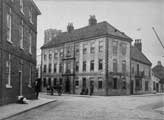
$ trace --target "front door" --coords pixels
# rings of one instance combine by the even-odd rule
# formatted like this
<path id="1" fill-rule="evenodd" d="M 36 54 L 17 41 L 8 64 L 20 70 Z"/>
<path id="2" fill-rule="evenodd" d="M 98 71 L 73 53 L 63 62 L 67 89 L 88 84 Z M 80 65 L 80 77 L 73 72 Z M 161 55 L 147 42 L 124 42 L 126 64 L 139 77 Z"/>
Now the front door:
<path id="1" fill-rule="evenodd" d="M 22 94 L 22 71 L 19 71 L 19 86 L 20 92 L 19 90 L 20 93 L 20 97 Z"/>
<path id="2" fill-rule="evenodd" d="M 70 79 L 71 78 L 67 77 L 65 83 L 65 91 L 66 93 L 70 93 Z"/>

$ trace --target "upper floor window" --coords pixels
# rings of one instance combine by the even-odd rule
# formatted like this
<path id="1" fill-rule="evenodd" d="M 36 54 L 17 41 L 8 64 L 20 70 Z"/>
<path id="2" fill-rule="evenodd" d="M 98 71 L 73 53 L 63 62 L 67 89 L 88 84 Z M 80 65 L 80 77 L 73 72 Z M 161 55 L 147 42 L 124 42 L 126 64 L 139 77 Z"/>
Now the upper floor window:
<path id="1" fill-rule="evenodd" d="M 112 44 L 113 55 L 116 56 L 117 56 L 117 51 L 118 45 L 118 41 L 113 41 Z"/>
<path id="2" fill-rule="evenodd" d="M 50 62 L 48 68 L 49 66 L 49 73 L 51 73 L 51 67 L 52 67 Z"/>
<path id="3" fill-rule="evenodd" d="M 12 42 L 11 39 L 11 31 L 12 27 L 11 22 L 11 8 L 10 8 L 8 13 L 7 14 L 7 41 Z"/>
<path id="4" fill-rule="evenodd" d="M 75 47 L 75 54 L 78 55 L 79 55 L 79 46 L 77 44 Z"/>
<path id="5" fill-rule="evenodd" d="M 126 61 L 124 59 L 122 62 L 122 73 L 126 73 Z"/>
<path id="6" fill-rule="evenodd" d="M 103 52 L 103 41 L 99 41 L 99 52 Z"/>
<path id="7" fill-rule="evenodd" d="M 83 44 L 83 54 L 86 54 L 87 52 L 87 44 Z"/>
<path id="8" fill-rule="evenodd" d="M 63 57 L 63 49 L 60 49 L 60 57 Z"/>
<path id="9" fill-rule="evenodd" d="M 43 72 L 46 73 L 47 67 L 48 66 L 44 65 Z"/>
<path id="10" fill-rule="evenodd" d="M 86 71 L 86 61 L 83 61 L 83 71 Z"/>
<path id="11" fill-rule="evenodd" d="M 66 57 L 71 57 L 71 46 L 67 46 L 69 47 L 66 47 Z"/>
<path id="12" fill-rule="evenodd" d="M 90 63 L 90 70 L 93 71 L 94 71 L 94 60 L 91 60 Z"/>
<path id="13" fill-rule="evenodd" d="M 23 0 L 20 0 L 20 10 L 23 14 L 24 13 L 23 10 Z"/>
<path id="14" fill-rule="evenodd" d="M 62 73 L 63 71 L 63 64 L 61 62 L 59 65 L 59 72 Z"/>
<path id="15" fill-rule="evenodd" d="M 134 64 L 132 64 L 131 68 L 132 66 L 131 71 L 133 75 L 134 73 Z"/>
<path id="16" fill-rule="evenodd" d="M 32 54 L 32 34 L 33 33 L 29 32 L 29 53 Z"/>
<path id="17" fill-rule="evenodd" d="M 79 61 L 76 61 L 76 72 L 80 71 L 79 70 Z"/>
<path id="18" fill-rule="evenodd" d="M 46 61 L 47 57 L 46 53 L 45 55 L 44 53 L 44 61 Z"/>
<path id="19" fill-rule="evenodd" d="M 101 70 L 103 69 L 103 60 L 101 59 L 99 59 L 99 64 L 98 69 Z"/>
<path id="20" fill-rule="evenodd" d="M 53 54 L 49 53 L 49 61 L 53 60 L 52 59 L 52 55 Z"/>
<path id="21" fill-rule="evenodd" d="M 66 63 L 66 73 L 71 73 L 71 62 L 70 61 Z"/>
<path id="22" fill-rule="evenodd" d="M 56 50 L 54 53 L 54 58 L 55 60 L 58 56 L 58 54 Z"/>
<path id="23" fill-rule="evenodd" d="M 29 9 L 29 19 L 31 23 L 33 23 L 33 19 L 32 16 L 33 18 L 32 13 L 32 9 L 33 8 Z"/>
<path id="24" fill-rule="evenodd" d="M 120 48 L 122 55 L 126 56 L 124 55 L 126 55 L 127 45 L 128 44 L 122 43 L 120 44 L 121 50 Z"/>
<path id="25" fill-rule="evenodd" d="M 95 44 L 96 43 L 92 42 L 90 48 L 90 52 L 91 54 L 95 53 Z"/>
<path id="26" fill-rule="evenodd" d="M 113 72 L 116 73 L 117 73 L 117 60 L 115 58 L 113 61 Z"/>
<path id="27" fill-rule="evenodd" d="M 57 65 L 58 64 L 54 63 L 54 73 L 58 72 L 57 71 Z"/>
<path id="28" fill-rule="evenodd" d="M 22 19 L 20 27 L 20 48 L 23 49 L 23 44 L 24 34 L 23 21 Z"/>

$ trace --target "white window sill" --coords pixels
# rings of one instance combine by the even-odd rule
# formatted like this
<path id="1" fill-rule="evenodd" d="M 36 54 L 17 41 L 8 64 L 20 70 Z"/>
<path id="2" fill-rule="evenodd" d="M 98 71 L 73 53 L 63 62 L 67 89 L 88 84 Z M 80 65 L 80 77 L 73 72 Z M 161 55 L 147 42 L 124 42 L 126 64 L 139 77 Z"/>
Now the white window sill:
<path id="1" fill-rule="evenodd" d="M 13 44 L 13 42 L 8 40 L 7 41 L 8 43 Z"/>
<path id="2" fill-rule="evenodd" d="M 24 50 L 24 48 L 22 47 L 19 48 L 22 50 Z"/>
<path id="3" fill-rule="evenodd" d="M 8 84 L 6 84 L 6 88 L 12 88 L 12 86 Z"/>
<path id="4" fill-rule="evenodd" d="M 24 11 L 22 9 L 20 10 L 23 15 L 24 15 Z"/>
<path id="5" fill-rule="evenodd" d="M 31 88 L 32 88 L 31 84 L 28 84 L 28 87 Z"/>

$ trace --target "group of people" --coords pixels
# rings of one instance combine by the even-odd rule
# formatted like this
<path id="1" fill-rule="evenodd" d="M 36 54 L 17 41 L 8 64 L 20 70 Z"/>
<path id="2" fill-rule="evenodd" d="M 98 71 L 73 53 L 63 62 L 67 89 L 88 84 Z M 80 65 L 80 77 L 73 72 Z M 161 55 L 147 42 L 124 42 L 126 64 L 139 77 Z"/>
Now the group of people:
<path id="1" fill-rule="evenodd" d="M 54 90 L 56 90 L 59 96 L 62 94 L 63 89 L 62 84 L 58 84 L 54 86 L 47 85 L 47 95 L 49 92 L 52 96 L 54 94 Z"/>
<path id="2" fill-rule="evenodd" d="M 59 96 L 62 94 L 63 90 L 62 84 L 58 84 L 54 86 L 47 85 L 47 93 L 50 93 L 52 96 L 54 94 L 54 90 L 56 90 Z M 90 96 L 93 95 L 94 91 L 94 85 L 92 82 L 90 85 L 90 91 L 87 89 L 89 88 L 83 87 L 80 94 L 83 95 L 88 95 L 88 90 L 90 93 L 89 94 Z M 35 88 L 35 92 L 36 98 L 37 100 L 39 95 L 40 89 L 40 85 L 38 80 L 36 80 L 34 86 Z"/>
<path id="3" fill-rule="evenodd" d="M 83 87 L 80 94 L 83 95 L 88 95 L 88 88 L 87 87 Z M 94 84 L 92 82 L 90 85 L 90 93 L 89 94 L 90 96 L 93 95 L 94 91 Z"/>

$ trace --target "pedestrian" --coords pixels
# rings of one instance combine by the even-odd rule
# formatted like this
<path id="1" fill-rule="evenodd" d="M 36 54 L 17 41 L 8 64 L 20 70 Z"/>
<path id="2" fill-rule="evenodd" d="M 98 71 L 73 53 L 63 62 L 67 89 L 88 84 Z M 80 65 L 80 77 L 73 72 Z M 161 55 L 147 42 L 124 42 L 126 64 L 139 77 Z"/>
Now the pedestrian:
<path id="1" fill-rule="evenodd" d="M 39 95 L 40 89 L 39 83 L 36 79 L 35 81 L 35 92 L 36 98 L 37 100 Z"/>
<path id="2" fill-rule="evenodd" d="M 94 86 L 93 82 L 91 82 L 90 87 L 90 96 L 93 95 L 94 90 Z"/>
<path id="3" fill-rule="evenodd" d="M 54 92 L 53 91 L 53 87 L 51 86 L 50 88 L 51 94 L 52 96 Z"/>

